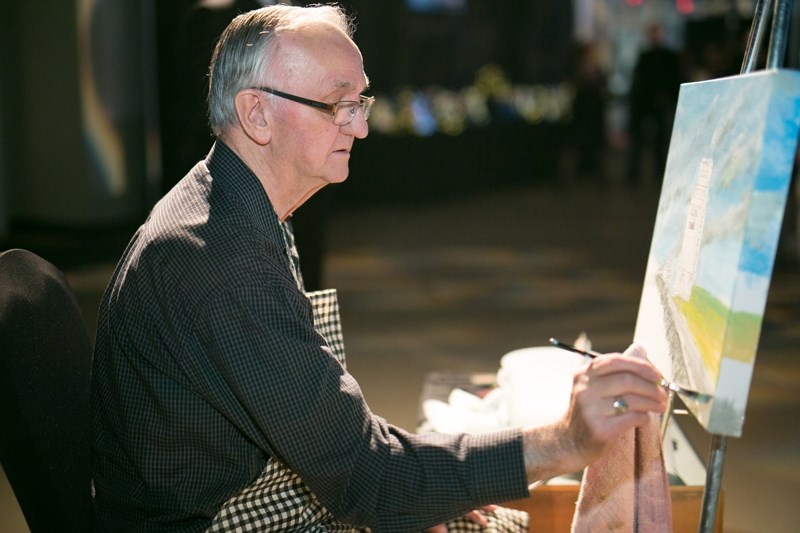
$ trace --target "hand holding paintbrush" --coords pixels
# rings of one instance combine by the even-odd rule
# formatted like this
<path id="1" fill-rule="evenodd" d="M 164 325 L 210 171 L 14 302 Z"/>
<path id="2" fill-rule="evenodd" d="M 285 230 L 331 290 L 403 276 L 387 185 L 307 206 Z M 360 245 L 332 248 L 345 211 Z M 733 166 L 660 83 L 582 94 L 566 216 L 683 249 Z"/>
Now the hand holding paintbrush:
<path id="1" fill-rule="evenodd" d="M 663 377 L 658 384 L 663 387 L 682 396 L 696 401 L 700 403 L 708 403 L 713 397 L 712 395 L 689 389 L 666 380 Z M 555 338 L 551 337 L 549 342 L 554 346 L 583 355 L 590 358 L 595 358 L 603 354 L 590 350 L 584 350 L 562 342 Z"/>

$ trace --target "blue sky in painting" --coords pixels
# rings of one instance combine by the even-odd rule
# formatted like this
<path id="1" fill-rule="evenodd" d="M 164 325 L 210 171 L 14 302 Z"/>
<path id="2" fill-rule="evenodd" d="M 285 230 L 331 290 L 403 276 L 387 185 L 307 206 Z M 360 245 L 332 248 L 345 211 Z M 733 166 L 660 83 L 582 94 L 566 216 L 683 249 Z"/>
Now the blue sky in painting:
<path id="1" fill-rule="evenodd" d="M 800 73 L 788 71 L 762 71 L 754 74 L 683 85 L 681 91 L 651 250 L 652 257 L 662 266 L 678 257 L 690 199 L 695 189 L 700 161 L 708 157 L 714 162 L 696 282 L 729 305 L 761 314 L 766 297 L 795 150 L 800 112 Z M 734 287 L 743 281 L 746 285 L 738 296 L 733 294 Z"/>

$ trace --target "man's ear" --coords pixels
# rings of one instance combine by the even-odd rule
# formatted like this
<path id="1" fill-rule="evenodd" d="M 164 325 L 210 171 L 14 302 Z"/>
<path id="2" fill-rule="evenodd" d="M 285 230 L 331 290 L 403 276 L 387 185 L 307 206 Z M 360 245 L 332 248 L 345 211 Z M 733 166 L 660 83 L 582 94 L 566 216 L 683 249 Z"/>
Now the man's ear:
<path id="1" fill-rule="evenodd" d="M 266 145 L 269 141 L 271 137 L 270 119 L 269 112 L 262 106 L 260 95 L 256 90 L 243 90 L 236 94 L 234 103 L 237 116 L 241 127 L 247 136 L 260 145 Z"/>

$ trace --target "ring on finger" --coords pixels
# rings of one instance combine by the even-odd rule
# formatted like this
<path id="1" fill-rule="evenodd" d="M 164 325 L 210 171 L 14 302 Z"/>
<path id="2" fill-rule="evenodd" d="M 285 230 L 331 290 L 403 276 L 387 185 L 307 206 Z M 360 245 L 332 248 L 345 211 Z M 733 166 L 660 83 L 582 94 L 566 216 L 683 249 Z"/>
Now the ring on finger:
<path id="1" fill-rule="evenodd" d="M 622 415 L 628 412 L 629 406 L 624 397 L 615 397 L 612 404 L 614 411 L 615 415 Z"/>

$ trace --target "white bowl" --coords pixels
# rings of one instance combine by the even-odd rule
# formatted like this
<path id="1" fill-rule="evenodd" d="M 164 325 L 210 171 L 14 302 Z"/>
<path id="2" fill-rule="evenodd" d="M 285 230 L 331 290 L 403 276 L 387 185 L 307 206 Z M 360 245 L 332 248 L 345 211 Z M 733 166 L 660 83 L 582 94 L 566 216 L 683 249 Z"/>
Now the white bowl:
<path id="1" fill-rule="evenodd" d="M 506 391 L 509 419 L 512 426 L 541 425 L 554 422 L 565 414 L 569 406 L 574 374 L 586 362 L 583 356 L 552 346 L 543 346 L 518 349 L 503 355 L 498 373 L 498 385 Z"/>

